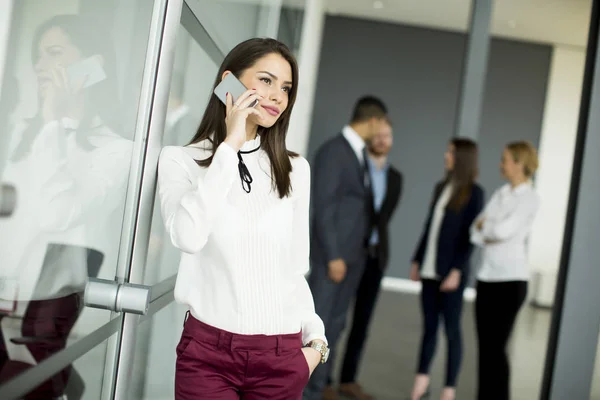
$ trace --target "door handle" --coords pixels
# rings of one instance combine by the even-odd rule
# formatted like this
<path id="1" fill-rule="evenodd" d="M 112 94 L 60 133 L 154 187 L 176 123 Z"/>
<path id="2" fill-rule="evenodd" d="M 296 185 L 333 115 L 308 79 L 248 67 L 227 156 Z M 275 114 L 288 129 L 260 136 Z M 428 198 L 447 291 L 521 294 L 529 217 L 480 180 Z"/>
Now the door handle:
<path id="1" fill-rule="evenodd" d="M 15 187 L 7 184 L 0 184 L 0 217 L 8 217 L 12 215 L 16 206 L 16 200 L 17 196 Z"/>
<path id="2" fill-rule="evenodd" d="M 84 300 L 85 306 L 93 308 L 104 309 L 116 312 L 124 312 L 142 315 L 146 314 L 149 306 L 151 291 L 151 287 L 142 285 L 127 283 L 118 283 L 114 281 L 93 278 L 89 278 L 84 294 Z"/>

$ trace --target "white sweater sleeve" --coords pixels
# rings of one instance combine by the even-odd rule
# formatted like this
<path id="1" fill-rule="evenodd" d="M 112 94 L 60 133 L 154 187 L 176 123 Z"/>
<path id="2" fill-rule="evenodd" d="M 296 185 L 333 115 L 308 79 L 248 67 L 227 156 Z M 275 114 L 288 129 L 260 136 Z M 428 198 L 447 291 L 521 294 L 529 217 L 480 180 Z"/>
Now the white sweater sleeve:
<path id="1" fill-rule="evenodd" d="M 485 237 L 482 230 L 477 229 L 477 225 L 480 220 L 485 220 L 489 210 L 494 206 L 498 195 L 496 190 L 489 201 L 481 212 L 476 218 L 473 222 L 470 228 L 470 239 L 471 243 L 475 245 L 480 247 L 484 247 L 486 238 Z"/>
<path id="2" fill-rule="evenodd" d="M 511 239 L 520 232 L 530 229 L 539 206 L 539 199 L 533 192 L 532 195 L 524 197 L 519 202 L 515 210 L 509 214 L 502 217 L 503 218 L 484 222 L 482 233 L 486 240 L 501 241 L 505 241 Z"/>
<path id="3" fill-rule="evenodd" d="M 237 158 L 236 153 L 227 143 L 221 143 L 214 155 L 213 161 L 201 178 L 197 179 L 189 172 L 191 157 L 180 147 L 166 147 L 162 150 L 159 162 L 158 175 L 158 185 L 161 210 L 166 229 L 174 246 L 184 252 L 193 254 L 198 252 L 204 247 L 213 228 L 213 224 L 220 212 L 237 174 Z"/>
<path id="4" fill-rule="evenodd" d="M 310 195 L 310 166 L 304 158 L 295 159 L 293 163 L 295 169 L 294 173 L 295 177 L 292 188 L 294 197 L 293 236 L 292 260 L 294 266 L 295 292 L 292 297 L 298 300 L 302 316 L 302 331 L 303 343 L 306 344 L 319 338 L 327 343 L 323 321 L 316 313 L 312 294 L 305 276 L 309 272 L 310 258 L 309 219 Z"/>

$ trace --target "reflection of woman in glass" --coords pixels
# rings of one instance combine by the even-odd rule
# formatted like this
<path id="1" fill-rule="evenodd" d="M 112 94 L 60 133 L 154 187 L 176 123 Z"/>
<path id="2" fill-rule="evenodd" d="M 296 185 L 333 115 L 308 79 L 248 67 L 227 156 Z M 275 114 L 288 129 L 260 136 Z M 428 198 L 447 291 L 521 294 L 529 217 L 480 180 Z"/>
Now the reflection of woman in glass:
<path id="1" fill-rule="evenodd" d="M 419 400 L 428 396 L 429 380 L 429 369 L 435 353 L 439 321 L 443 317 L 448 348 L 445 386 L 441 395 L 441 400 L 453 400 L 455 396 L 455 388 L 462 359 L 462 338 L 460 326 L 463 301 L 463 293 L 468 281 L 469 263 L 472 247 L 469 238 L 469 228 L 475 218 L 481 210 L 483 203 L 483 190 L 475 181 L 478 172 L 477 145 L 469 139 L 456 138 L 451 141 L 445 154 L 446 178 L 436 185 L 426 224 L 414 257 L 411 272 L 411 280 L 422 281 L 421 302 L 424 328 L 417 374 L 411 396 L 412 400 Z"/>
<path id="2" fill-rule="evenodd" d="M 496 191 L 483 211 L 471 228 L 471 238 L 473 243 L 483 247 L 482 263 L 477 282 L 476 317 L 479 351 L 478 400 L 508 400 L 510 396 L 510 368 L 506 348 L 518 313 L 526 298 L 529 273 L 527 258 L 527 242 L 532 225 L 539 206 L 539 198 L 532 185 L 531 180 L 538 166 L 537 150 L 528 142 L 515 142 L 507 145 L 502 155 L 501 174 L 508 183 Z"/>
<path id="3" fill-rule="evenodd" d="M 323 323 L 315 312 L 312 296 L 304 275 L 309 268 L 309 208 L 310 170 L 307 161 L 286 149 L 285 139 L 298 84 L 298 69 L 293 55 L 286 46 L 272 39 L 252 39 L 236 46 L 225 59 L 218 73 L 215 86 L 231 73 L 250 89 L 234 100 L 229 93 L 226 107 L 214 95 L 210 100 L 197 133 L 187 147 L 166 147 L 162 152 L 159 165 L 159 189 L 163 218 L 172 242 L 182 253 L 175 293 L 176 299 L 190 308 L 177 354 L 175 399 L 299 399 L 312 371 L 328 357 Z"/>
<path id="4" fill-rule="evenodd" d="M 0 223 L 0 236 L 9 240 L 2 240 L 2 278 L 6 284 L 0 298 L 4 301 L 14 301 L 13 309 L 8 309 L 2 322 L 3 341 L 0 345 L 0 362 L 4 357 L 4 365 L 0 367 L 0 381 L 8 378 L 64 348 L 69 334 L 82 309 L 81 295 L 89 272 L 97 274 L 102 262 L 118 248 L 119 225 L 113 224 L 123 202 L 131 147 L 131 143 L 115 133 L 121 131 L 115 68 L 109 37 L 100 27 L 75 15 L 61 15 L 53 18 L 39 27 L 34 37 L 32 56 L 38 87 L 39 108 L 37 114 L 14 134 L 3 179 L 17 187 L 19 195 L 18 208 L 12 217 Z M 60 396 L 64 391 L 70 372 L 70 367 L 35 390 L 30 396 L 49 398 Z"/>

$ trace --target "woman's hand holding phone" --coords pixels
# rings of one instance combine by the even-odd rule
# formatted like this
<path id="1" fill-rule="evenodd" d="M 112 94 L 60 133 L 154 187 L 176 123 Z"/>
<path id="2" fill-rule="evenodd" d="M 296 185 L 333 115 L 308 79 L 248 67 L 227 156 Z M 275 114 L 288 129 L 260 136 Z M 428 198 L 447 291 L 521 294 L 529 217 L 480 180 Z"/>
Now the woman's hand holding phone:
<path id="1" fill-rule="evenodd" d="M 259 101 L 261 97 L 254 89 L 244 92 L 234 103 L 231 93 L 227 93 L 226 98 L 226 117 L 227 135 L 225 142 L 229 145 L 236 151 L 238 151 L 246 141 L 246 126 L 247 118 L 252 114 L 260 116 L 259 111 L 252 107 L 250 107 L 255 101 Z"/>
<path id="2" fill-rule="evenodd" d="M 42 115 L 46 123 L 64 117 L 68 117 L 78 120 L 82 118 L 84 110 L 83 91 L 83 87 L 85 83 L 85 78 L 77 82 L 70 82 L 66 70 L 63 66 L 59 65 L 57 67 L 50 70 L 48 75 L 49 83 L 44 93 L 42 105 Z"/>

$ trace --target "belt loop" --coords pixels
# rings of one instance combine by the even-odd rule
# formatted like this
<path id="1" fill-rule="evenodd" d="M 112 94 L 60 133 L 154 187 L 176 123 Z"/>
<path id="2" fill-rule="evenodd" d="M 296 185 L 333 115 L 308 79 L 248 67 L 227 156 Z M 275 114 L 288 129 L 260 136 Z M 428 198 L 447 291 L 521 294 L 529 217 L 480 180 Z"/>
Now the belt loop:
<path id="1" fill-rule="evenodd" d="M 190 314 L 190 312 L 188 309 L 185 314 L 183 325 L 185 328 L 185 323 L 186 323 Z"/>
<path id="2" fill-rule="evenodd" d="M 219 330 L 218 337 L 217 349 L 221 349 L 221 347 L 223 343 L 223 332 Z"/>
<path id="3" fill-rule="evenodd" d="M 276 337 L 276 355 L 279 356 L 280 356 L 281 350 L 281 337 L 282 336 L 278 335 Z"/>

